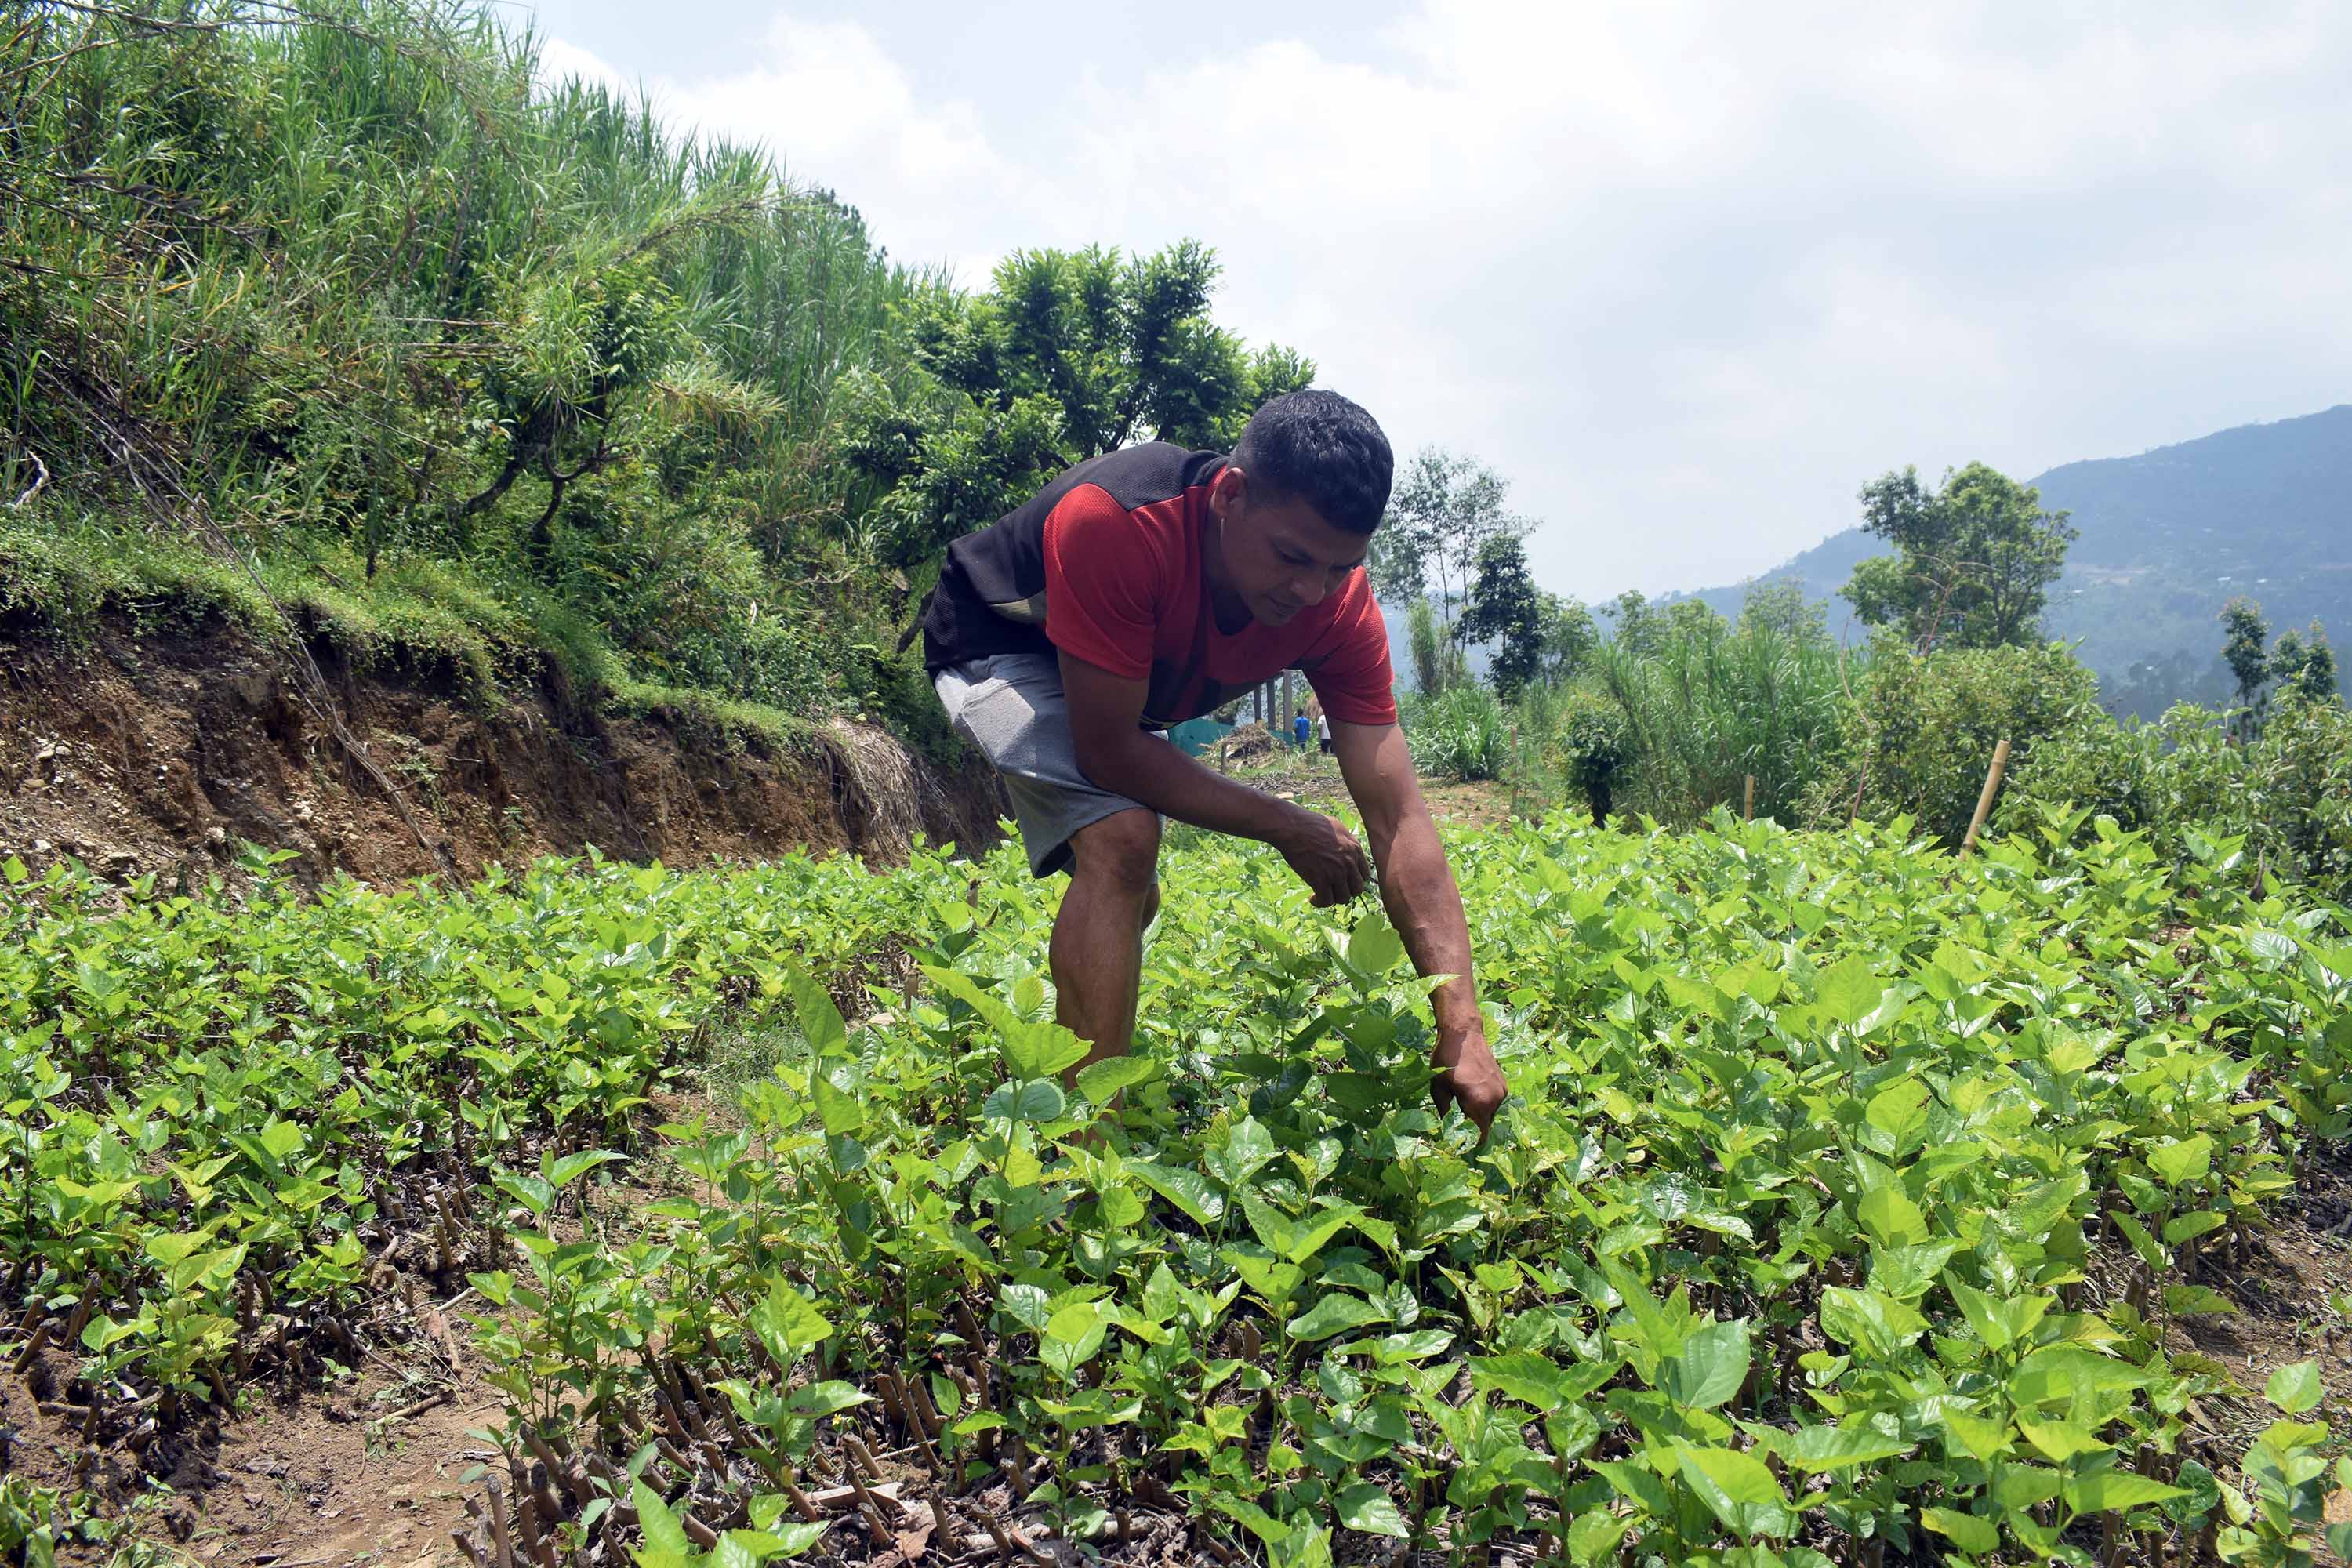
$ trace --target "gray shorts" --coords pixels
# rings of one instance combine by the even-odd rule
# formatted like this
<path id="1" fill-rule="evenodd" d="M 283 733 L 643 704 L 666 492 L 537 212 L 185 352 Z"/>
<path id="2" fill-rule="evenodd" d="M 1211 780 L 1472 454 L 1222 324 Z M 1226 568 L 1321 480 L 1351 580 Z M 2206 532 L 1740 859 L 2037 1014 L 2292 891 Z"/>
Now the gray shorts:
<path id="1" fill-rule="evenodd" d="M 1034 654 L 1005 654 L 940 668 L 933 685 L 956 729 L 982 750 L 1005 780 L 1034 875 L 1043 878 L 1067 868 L 1072 857 L 1069 840 L 1083 827 L 1125 810 L 1146 809 L 1134 800 L 1097 788 L 1078 769 L 1065 691 L 1056 658 Z"/>

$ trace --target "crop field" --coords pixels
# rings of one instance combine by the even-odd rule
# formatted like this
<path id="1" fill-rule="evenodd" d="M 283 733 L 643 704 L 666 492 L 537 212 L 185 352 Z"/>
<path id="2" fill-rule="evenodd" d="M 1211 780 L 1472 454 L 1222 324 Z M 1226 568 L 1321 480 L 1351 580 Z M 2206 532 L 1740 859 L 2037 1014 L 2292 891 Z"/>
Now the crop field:
<path id="1" fill-rule="evenodd" d="M 479 1419 L 464 1520 L 442 1556 L 485 1564 L 1034 1562 L 1345 1563 L 2300 1563 L 2326 1550 L 2328 1503 L 2352 1478 L 2331 1426 L 2352 1384 L 2331 1324 L 2261 1364 L 2210 1348 L 2266 1266 L 2269 1234 L 2352 1132 L 2352 941 L 2343 910 L 2298 903 L 2221 841 L 2176 875 L 2135 837 L 2059 819 L 1960 860 L 1880 828 L 1809 836 L 1721 815 L 1694 833 L 1598 831 L 1568 816 L 1454 837 L 1485 993 L 1514 1097 L 1488 1145 L 1429 1111 L 1423 989 L 1376 909 L 1314 911 L 1275 855 L 1215 840 L 1169 854 L 1132 1058 L 1060 1081 L 1083 1047 L 1053 1022 L 1043 942 L 1059 885 L 1031 882 L 1009 848 L 973 862 L 929 850 L 887 875 L 836 858 L 686 874 L 588 860 L 448 887 L 132 894 L 9 865 L 0 924 L 0 1370 L 19 1428 L 0 1474 L 0 1561 L 101 1561 L 152 1522 L 152 1489 L 247 1413 L 409 1351 L 446 1314 L 501 1397 Z"/>

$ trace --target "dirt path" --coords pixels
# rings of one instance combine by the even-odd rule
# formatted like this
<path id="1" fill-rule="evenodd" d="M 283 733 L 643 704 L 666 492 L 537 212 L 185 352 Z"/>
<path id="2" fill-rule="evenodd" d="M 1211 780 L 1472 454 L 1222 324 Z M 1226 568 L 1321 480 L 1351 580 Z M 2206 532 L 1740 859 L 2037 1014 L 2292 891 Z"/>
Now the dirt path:
<path id="1" fill-rule="evenodd" d="M 308 1397 L 238 1423 L 225 1433 L 213 1464 L 219 1477 L 204 1499 L 200 1521 L 183 1545 L 194 1561 L 225 1568 L 314 1568 L 373 1563 L 416 1568 L 462 1562 L 448 1532 L 464 1522 L 464 1498 L 476 1490 L 463 1476 L 496 1452 L 469 1433 L 496 1419 L 502 1399 L 471 1367 L 441 1405 L 403 1419 L 386 1414 L 412 1404 L 413 1384 L 379 1368 L 354 1391 Z"/>

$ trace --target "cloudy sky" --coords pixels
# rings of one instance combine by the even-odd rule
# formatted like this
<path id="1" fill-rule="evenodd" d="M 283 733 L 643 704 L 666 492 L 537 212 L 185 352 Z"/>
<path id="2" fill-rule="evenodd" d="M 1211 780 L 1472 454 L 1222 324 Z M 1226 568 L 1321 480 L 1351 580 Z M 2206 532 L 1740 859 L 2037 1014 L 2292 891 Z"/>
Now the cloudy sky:
<path id="1" fill-rule="evenodd" d="M 2305 414 L 2352 397 L 2352 7 L 2340 5 L 1486 5 L 1441 0 L 1139 7 L 1053 3 L 551 0 L 503 9 L 539 28 L 549 66 L 641 86 L 676 123 L 767 142 L 795 178 L 836 188 L 900 259 L 944 264 L 972 283 L 1013 247 L 1207 240 L 1225 263 L 1220 321 L 1310 353 L 1328 384 L 1370 406 L 1402 452 L 1433 442 L 1481 456 L 1511 479 L 1516 507 L 1542 522 L 1530 551 L 1545 585 L 1588 597 L 1738 581 L 1853 521 L 1855 489 L 1885 468 L 1984 460 L 2022 477 L 2077 458 L 2128 454 L 2234 425 Z"/>

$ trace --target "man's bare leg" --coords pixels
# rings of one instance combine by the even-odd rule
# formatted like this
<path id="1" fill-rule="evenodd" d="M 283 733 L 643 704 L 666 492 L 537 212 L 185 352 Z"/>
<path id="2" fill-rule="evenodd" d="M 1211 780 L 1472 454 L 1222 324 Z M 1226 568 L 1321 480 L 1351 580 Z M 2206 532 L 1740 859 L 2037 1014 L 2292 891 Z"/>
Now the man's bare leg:
<path id="1" fill-rule="evenodd" d="M 1139 808 L 1120 812 L 1081 829 L 1071 840 L 1074 860 L 1070 881 L 1055 920 L 1049 944 L 1049 963 L 1057 994 L 1056 1019 L 1091 1046 L 1087 1058 L 1065 1074 L 1065 1088 L 1075 1088 L 1077 1068 L 1127 1053 L 1134 1031 L 1143 931 L 1159 907 L 1156 871 L 1160 830 L 1155 814 Z"/>

